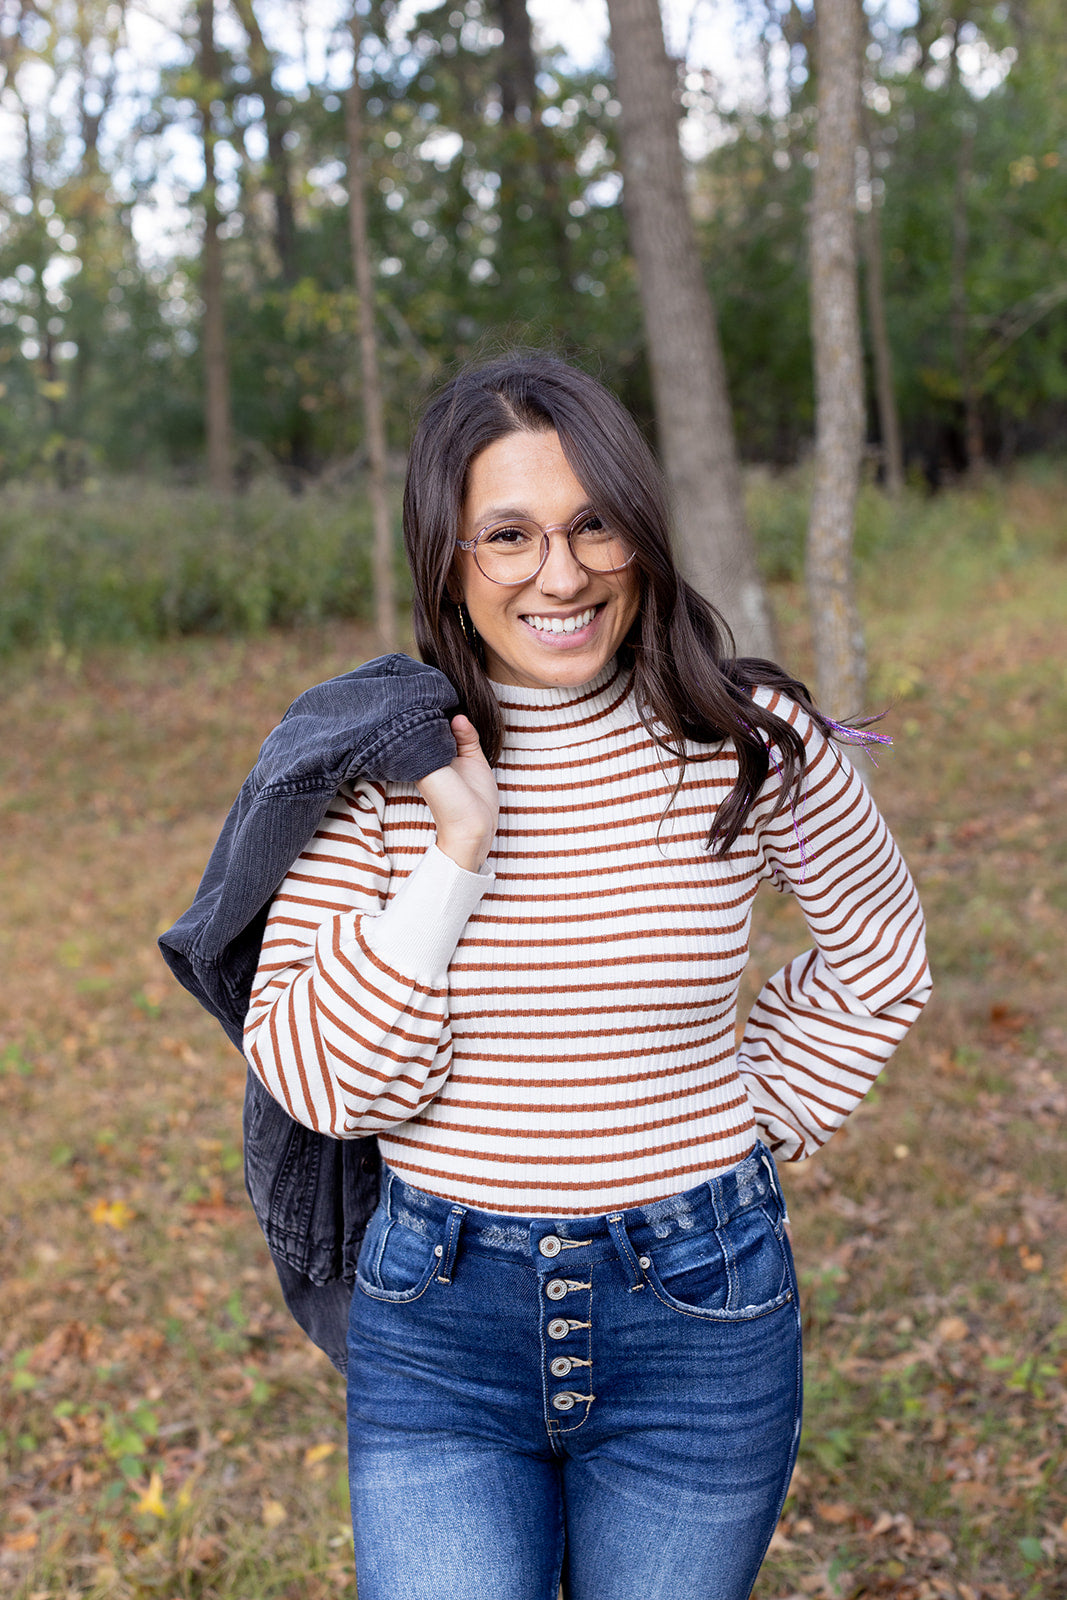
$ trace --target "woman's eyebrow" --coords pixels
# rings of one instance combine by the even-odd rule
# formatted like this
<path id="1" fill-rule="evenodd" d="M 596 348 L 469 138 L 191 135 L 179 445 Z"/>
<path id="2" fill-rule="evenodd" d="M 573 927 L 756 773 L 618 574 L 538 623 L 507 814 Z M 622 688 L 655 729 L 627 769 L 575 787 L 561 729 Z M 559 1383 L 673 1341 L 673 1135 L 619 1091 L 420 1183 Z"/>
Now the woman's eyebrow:
<path id="1" fill-rule="evenodd" d="M 476 518 L 472 519 L 480 528 L 511 519 L 539 523 L 539 519 L 528 508 L 513 506 L 490 507 L 480 512 Z M 593 509 L 592 503 L 588 501 L 578 507 L 562 525 L 566 525 L 582 514 Z"/>

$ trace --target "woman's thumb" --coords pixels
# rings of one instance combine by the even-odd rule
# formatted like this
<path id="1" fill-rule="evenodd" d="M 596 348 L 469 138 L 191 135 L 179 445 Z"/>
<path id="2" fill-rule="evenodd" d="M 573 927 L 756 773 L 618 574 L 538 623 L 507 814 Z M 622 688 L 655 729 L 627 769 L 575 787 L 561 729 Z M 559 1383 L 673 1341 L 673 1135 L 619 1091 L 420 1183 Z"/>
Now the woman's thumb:
<path id="1" fill-rule="evenodd" d="M 466 757 L 480 753 L 480 743 L 478 733 L 469 719 L 463 714 L 459 714 L 451 720 L 451 729 L 457 745 L 457 756 Z"/>

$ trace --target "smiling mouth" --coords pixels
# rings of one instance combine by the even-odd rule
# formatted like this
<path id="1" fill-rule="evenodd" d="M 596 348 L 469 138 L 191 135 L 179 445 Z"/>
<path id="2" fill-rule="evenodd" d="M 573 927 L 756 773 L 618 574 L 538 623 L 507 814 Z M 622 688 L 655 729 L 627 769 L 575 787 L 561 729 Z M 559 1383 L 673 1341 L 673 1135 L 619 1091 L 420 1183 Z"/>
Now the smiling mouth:
<path id="1" fill-rule="evenodd" d="M 551 615 L 543 616 L 532 614 L 523 615 L 522 620 L 537 631 L 558 634 L 574 633 L 589 625 L 602 606 L 592 606 L 576 614 L 564 617 Z"/>

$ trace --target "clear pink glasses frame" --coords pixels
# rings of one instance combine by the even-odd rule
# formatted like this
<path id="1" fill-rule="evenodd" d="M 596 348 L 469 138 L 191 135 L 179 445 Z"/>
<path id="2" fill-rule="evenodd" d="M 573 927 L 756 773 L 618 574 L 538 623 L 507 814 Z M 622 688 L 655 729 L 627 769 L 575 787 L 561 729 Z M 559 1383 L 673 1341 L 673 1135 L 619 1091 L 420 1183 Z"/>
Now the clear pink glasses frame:
<path id="1" fill-rule="evenodd" d="M 606 573 L 622 571 L 634 558 L 636 551 L 632 549 L 626 560 L 618 566 L 606 568 L 590 567 L 576 555 L 573 545 L 573 535 L 590 515 L 590 510 L 578 513 L 568 524 L 541 525 L 530 519 L 521 518 L 507 519 L 484 528 L 471 540 L 455 540 L 456 547 L 473 553 L 480 572 L 490 581 L 502 586 L 517 587 L 536 578 L 546 563 L 550 552 L 550 534 L 565 531 L 571 556 L 584 570 L 595 573 Z M 478 559 L 478 545 L 484 536 L 511 526 L 522 526 L 539 530 L 541 535 L 541 557 L 536 567 L 529 573 L 518 579 L 504 580 L 493 577 L 485 571 Z"/>

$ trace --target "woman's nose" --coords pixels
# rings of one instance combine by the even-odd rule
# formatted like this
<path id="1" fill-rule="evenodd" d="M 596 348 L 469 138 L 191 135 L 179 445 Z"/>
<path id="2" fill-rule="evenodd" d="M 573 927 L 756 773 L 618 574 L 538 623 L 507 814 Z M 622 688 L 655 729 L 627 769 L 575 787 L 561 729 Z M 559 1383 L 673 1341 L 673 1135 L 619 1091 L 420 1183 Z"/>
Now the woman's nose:
<path id="1" fill-rule="evenodd" d="M 570 598 L 581 591 L 590 576 L 573 555 L 566 532 L 560 531 L 549 534 L 549 552 L 544 565 L 537 576 L 537 587 L 542 594 Z"/>

